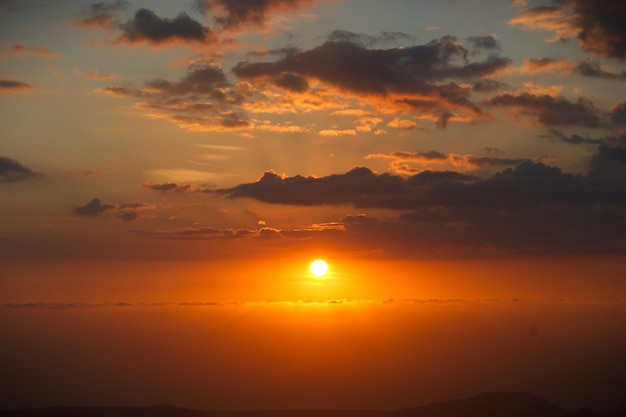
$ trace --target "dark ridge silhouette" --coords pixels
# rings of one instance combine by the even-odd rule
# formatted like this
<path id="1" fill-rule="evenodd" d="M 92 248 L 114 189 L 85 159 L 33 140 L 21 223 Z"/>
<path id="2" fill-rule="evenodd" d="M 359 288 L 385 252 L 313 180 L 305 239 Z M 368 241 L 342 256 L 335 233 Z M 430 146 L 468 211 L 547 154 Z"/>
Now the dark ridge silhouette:
<path id="1" fill-rule="evenodd" d="M 284 410 L 211 410 L 206 412 L 211 417 L 389 417 L 389 411 L 349 409 L 335 410 L 290 410 L 286 409 Z"/>
<path id="2" fill-rule="evenodd" d="M 530 393 L 520 392 L 488 392 L 468 398 L 452 401 L 433 402 L 420 407 L 400 410 L 392 413 L 394 417 L 563 417 L 572 415 L 572 413 Z"/>
<path id="3" fill-rule="evenodd" d="M 220 410 L 201 411 L 168 405 L 159 405 L 148 407 L 54 407 L 8 410 L 0 410 L 0 417 L 626 417 L 626 404 L 611 413 L 595 413 L 585 406 L 575 412 L 568 411 L 532 394 L 523 392 L 488 392 L 468 398 L 450 401 L 433 402 L 419 407 L 385 411 L 375 410 Z"/>

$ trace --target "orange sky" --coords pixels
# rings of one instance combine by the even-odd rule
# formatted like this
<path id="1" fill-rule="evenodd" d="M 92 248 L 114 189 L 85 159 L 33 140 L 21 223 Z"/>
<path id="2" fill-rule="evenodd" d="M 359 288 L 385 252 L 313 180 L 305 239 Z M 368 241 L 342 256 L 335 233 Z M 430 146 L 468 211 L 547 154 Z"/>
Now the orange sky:
<path id="1" fill-rule="evenodd" d="M 198 408 L 397 408 L 495 390 L 530 391 L 573 410 L 585 405 L 607 410 L 620 404 L 626 391 L 626 284 L 622 276 L 626 265 L 626 54 L 625 11 L 621 2 L 570 0 L 318 0 L 68 1 L 1 0 L 0 9 L 0 399 L 7 406 L 174 404 Z M 329 274 L 316 279 L 307 268 L 318 257 L 329 262 Z"/>

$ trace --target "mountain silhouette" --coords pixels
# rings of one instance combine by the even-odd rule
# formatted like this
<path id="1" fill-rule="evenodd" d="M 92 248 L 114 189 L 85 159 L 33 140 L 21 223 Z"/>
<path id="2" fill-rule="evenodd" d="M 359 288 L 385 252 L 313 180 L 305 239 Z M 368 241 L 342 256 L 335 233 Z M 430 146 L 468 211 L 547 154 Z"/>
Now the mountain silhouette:
<path id="1" fill-rule="evenodd" d="M 160 405 L 148 407 L 65 407 L 61 406 L 40 408 L 7 410 L 0 410 L 0 417 L 626 417 L 626 407 L 621 407 L 613 412 L 596 414 L 585 406 L 576 412 L 568 411 L 530 393 L 522 392 L 487 392 L 468 398 L 449 401 L 432 402 L 418 407 L 387 411 L 375 410 L 231 410 L 218 410 L 202 411 L 167 405 Z"/>
<path id="2" fill-rule="evenodd" d="M 464 399 L 429 403 L 424 406 L 400 410 L 392 413 L 392 417 L 563 417 L 573 414 L 535 395 L 524 392 L 488 392 Z"/>

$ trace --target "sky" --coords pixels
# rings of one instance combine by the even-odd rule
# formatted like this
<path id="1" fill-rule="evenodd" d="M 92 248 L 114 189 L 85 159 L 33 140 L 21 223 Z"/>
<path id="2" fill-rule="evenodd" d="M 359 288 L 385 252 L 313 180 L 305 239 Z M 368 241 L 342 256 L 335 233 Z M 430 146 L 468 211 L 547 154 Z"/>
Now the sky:
<path id="1" fill-rule="evenodd" d="M 0 347 L 0 402 L 10 407 L 58 405 L 141 405 L 168 403 L 197 408 L 400 408 L 492 390 L 529 391 L 574 410 L 584 405 L 607 409 L 621 404 L 626 387 L 626 280 L 626 32 L 624 3 L 607 0 L 305 0 L 65 1 L 0 0 L 0 325 L 7 340 Z M 328 261 L 329 274 L 317 278 L 307 269 L 314 258 Z"/>

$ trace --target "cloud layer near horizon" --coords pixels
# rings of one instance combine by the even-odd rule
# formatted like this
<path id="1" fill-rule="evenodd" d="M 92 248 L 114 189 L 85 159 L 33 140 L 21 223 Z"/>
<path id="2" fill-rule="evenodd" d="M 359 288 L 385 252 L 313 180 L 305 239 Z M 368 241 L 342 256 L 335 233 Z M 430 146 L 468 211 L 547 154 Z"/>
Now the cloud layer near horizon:
<path id="1" fill-rule="evenodd" d="M 601 145 L 591 161 L 587 175 L 576 175 L 565 173 L 559 168 L 532 161 L 505 161 L 517 165 L 486 177 L 450 171 L 433 171 L 425 170 L 407 177 L 384 173 L 377 174 L 364 167 L 357 167 L 346 173 L 319 178 L 298 176 L 288 177 L 269 170 L 256 182 L 225 189 L 207 192 L 221 194 L 233 198 L 249 198 L 273 204 L 311 206 L 336 205 L 348 205 L 362 209 L 392 209 L 400 212 L 399 221 L 390 222 L 364 216 L 348 217 L 340 221 L 348 232 L 360 231 L 369 243 L 377 239 L 403 242 L 398 246 L 423 243 L 439 244 L 480 245 L 533 251 L 624 250 L 622 236 L 626 229 L 621 213 L 626 205 L 626 147 Z M 441 154 L 431 153 L 420 156 L 431 158 L 446 157 Z"/>

